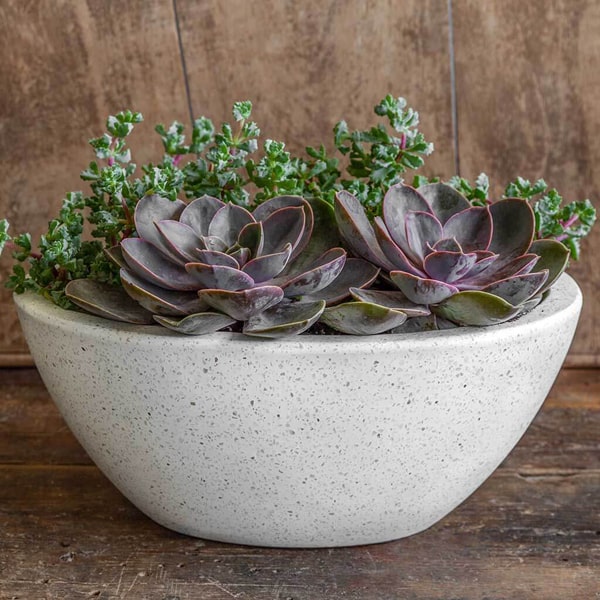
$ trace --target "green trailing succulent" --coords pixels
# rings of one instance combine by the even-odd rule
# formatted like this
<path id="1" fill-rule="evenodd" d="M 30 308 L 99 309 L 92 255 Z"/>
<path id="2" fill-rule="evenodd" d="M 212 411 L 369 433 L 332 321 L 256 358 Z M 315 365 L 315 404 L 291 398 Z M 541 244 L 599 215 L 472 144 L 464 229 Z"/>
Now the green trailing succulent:
<path id="1" fill-rule="evenodd" d="M 215 132 L 212 122 L 204 117 L 195 121 L 191 145 L 185 145 L 184 126 L 176 121 L 168 130 L 160 124 L 156 129 L 161 136 L 167 156 L 166 161 L 181 167 L 184 175 L 183 189 L 188 199 L 210 194 L 224 201 L 248 207 L 282 194 L 299 195 L 306 198 L 321 198 L 333 204 L 335 193 L 342 189 L 352 190 L 372 214 L 377 214 L 386 188 L 402 180 L 402 176 L 407 170 L 422 167 L 425 157 L 433 151 L 433 144 L 429 143 L 418 129 L 420 115 L 406 104 L 406 100 L 388 95 L 374 109 L 375 114 L 386 119 L 388 125 L 381 123 L 366 130 L 350 130 L 345 120 L 338 122 L 334 128 L 334 146 L 342 157 L 348 156 L 345 178 L 338 157 L 329 155 L 324 145 L 306 148 L 306 156 L 294 157 L 286 150 L 283 142 L 267 139 L 263 145 L 262 157 L 257 157 L 260 129 L 251 119 L 252 104 L 247 101 L 234 104 L 233 115 L 237 123 L 236 130 L 228 123 L 223 124 L 219 132 Z M 258 190 L 252 198 L 247 189 L 249 183 Z M 197 155 L 186 163 L 186 155 Z"/>
<path id="2" fill-rule="evenodd" d="M 564 204 L 563 199 L 556 189 L 549 189 L 544 180 L 540 179 L 533 184 L 522 178 L 518 178 L 508 185 L 504 193 L 504 197 L 512 197 L 523 198 L 529 201 L 534 201 L 533 208 L 535 216 L 535 225 L 536 239 L 553 239 L 562 243 L 567 247 L 575 260 L 579 260 L 581 240 L 589 234 L 596 219 L 596 211 L 589 199 Z"/>
<path id="3" fill-rule="evenodd" d="M 0 220 L 0 254 L 1 254 L 6 244 L 10 239 L 8 232 L 9 226 L 7 219 L 2 219 L 4 220 Z"/>
<path id="4" fill-rule="evenodd" d="M 307 147 L 305 156 L 292 156 L 283 142 L 268 140 L 259 146 L 260 129 L 251 118 L 251 102 L 234 103 L 233 124 L 224 123 L 218 131 L 207 117 L 195 119 L 188 144 L 182 123 L 155 127 L 165 147 L 161 163 L 143 165 L 138 172 L 126 140 L 143 116 L 127 110 L 106 120 L 106 133 L 90 142 L 97 158 L 80 175 L 91 191 L 67 193 L 59 213 L 34 249 L 30 234 L 9 236 L 7 220 L 0 220 L 0 251 L 9 246 L 16 263 L 6 285 L 17 293 L 35 290 L 64 308 L 78 307 L 106 318 L 139 324 L 158 324 L 181 333 L 198 335 L 227 328 L 262 337 L 280 337 L 305 331 L 315 325 L 357 335 L 504 322 L 534 307 L 564 269 L 569 257 L 579 258 L 580 240 L 590 232 L 596 213 L 589 200 L 564 204 L 562 197 L 542 180 L 533 183 L 519 178 L 507 186 L 503 199 L 491 202 L 488 177 L 482 174 L 473 183 L 456 176 L 445 184 L 416 174 L 412 187 L 404 185 L 404 175 L 421 167 L 433 148 L 418 129 L 419 116 L 403 99 L 386 96 L 374 109 L 386 121 L 368 129 L 351 131 L 344 120 L 335 125 L 333 143 L 339 156 L 329 154 L 325 146 Z M 91 227 L 91 240 L 83 237 L 87 222 Z"/>

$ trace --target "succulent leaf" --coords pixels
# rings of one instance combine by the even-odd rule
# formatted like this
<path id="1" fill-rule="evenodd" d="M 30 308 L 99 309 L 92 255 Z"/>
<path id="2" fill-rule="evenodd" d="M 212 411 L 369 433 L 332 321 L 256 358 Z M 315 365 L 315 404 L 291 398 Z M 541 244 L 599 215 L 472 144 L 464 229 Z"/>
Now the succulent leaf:
<path id="1" fill-rule="evenodd" d="M 243 332 L 247 335 L 270 338 L 279 338 L 302 333 L 313 325 L 321 316 L 325 308 L 325 300 L 307 303 L 299 303 L 283 302 L 250 318 L 244 325 Z"/>
<path id="2" fill-rule="evenodd" d="M 236 260 L 240 267 L 242 267 L 250 260 L 252 253 L 248 248 L 243 247 L 229 253 L 229 255 Z"/>
<path id="3" fill-rule="evenodd" d="M 539 291 L 540 295 L 550 288 L 567 267 L 570 255 L 569 250 L 560 242 L 553 240 L 536 240 L 532 244 L 528 251 L 541 257 L 536 263 L 532 270 L 534 272 L 549 270 L 548 278 L 543 286 Z"/>
<path id="4" fill-rule="evenodd" d="M 427 202 L 414 188 L 400 184 L 390 187 L 383 200 L 383 217 L 389 232 L 393 240 L 401 249 L 405 250 L 408 246 L 408 241 L 406 237 L 406 217 L 412 212 L 419 212 L 432 213 L 431 208 Z"/>
<path id="5" fill-rule="evenodd" d="M 175 258 L 182 266 L 186 262 L 197 260 L 197 254 L 196 249 L 201 245 L 201 241 L 192 228 L 178 221 L 168 220 L 154 222 L 157 229 L 162 238 L 160 247 L 168 250 L 169 254 Z"/>
<path id="6" fill-rule="evenodd" d="M 434 314 L 429 314 L 431 315 L 407 319 L 405 323 L 389 332 L 393 334 L 412 333 L 417 333 L 458 328 L 458 325 Z"/>
<path id="7" fill-rule="evenodd" d="M 123 289 L 90 279 L 78 279 L 69 282 L 65 288 L 65 294 L 73 303 L 88 312 L 101 317 L 113 320 L 141 325 L 153 323 L 152 315 L 129 297 Z"/>
<path id="8" fill-rule="evenodd" d="M 336 194 L 335 201 L 335 215 L 340 233 L 349 248 L 358 256 L 366 259 L 378 266 L 389 270 L 395 267 L 386 257 L 379 246 L 375 233 L 358 199 L 347 191 L 341 191 Z"/>
<path id="9" fill-rule="evenodd" d="M 236 320 L 219 313 L 205 312 L 190 315 L 180 320 L 175 319 L 158 315 L 154 315 L 154 320 L 161 325 L 176 332 L 188 335 L 204 335 L 212 333 L 231 325 L 235 324 Z"/>
<path id="10" fill-rule="evenodd" d="M 264 235 L 262 223 L 259 220 L 258 222 L 250 223 L 243 227 L 238 237 L 238 245 L 242 248 L 247 248 L 250 252 L 252 256 L 258 256 L 262 253 L 264 240 Z"/>
<path id="11" fill-rule="evenodd" d="M 225 242 L 227 247 L 232 246 L 237 240 L 242 229 L 249 224 L 256 222 L 251 213 L 242 207 L 231 203 L 227 203 L 216 212 L 210 223 L 208 229 L 208 235 L 212 237 L 217 237 Z"/>
<path id="12" fill-rule="evenodd" d="M 490 264 L 480 271 L 475 268 L 473 275 L 469 274 L 470 275 L 460 281 L 460 286 L 462 290 L 475 289 L 481 289 L 495 282 L 514 275 L 521 275 L 529 273 L 534 267 L 540 258 L 534 254 L 526 254 L 508 261 L 502 260 L 504 257 L 498 256 L 495 260 L 491 257 L 485 258 L 480 262 L 486 261 Z M 478 263 L 474 266 L 477 267 Z"/>
<path id="13" fill-rule="evenodd" d="M 256 206 L 253 211 L 253 215 L 256 221 L 263 221 L 274 212 L 282 208 L 291 207 L 303 207 L 305 200 L 301 196 L 289 195 L 281 195 L 269 199 Z"/>
<path id="14" fill-rule="evenodd" d="M 470 252 L 478 250 L 487 250 L 491 242 L 493 228 L 491 215 L 488 207 L 472 207 L 451 216 L 445 224 L 443 230 L 443 237 L 453 239 L 461 246 L 464 252 Z"/>
<path id="15" fill-rule="evenodd" d="M 306 222 L 305 209 L 303 206 L 289 206 L 277 210 L 271 213 L 262 223 L 264 234 L 264 243 L 261 255 L 272 254 L 278 253 L 283 251 L 287 244 L 290 244 L 294 250 L 304 236 Z"/>
<path id="16" fill-rule="evenodd" d="M 491 267 L 492 264 L 498 262 L 499 256 L 492 253 L 483 252 L 479 251 L 474 253 L 477 257 L 477 261 L 474 264 L 469 271 L 468 276 L 469 278 L 473 278 L 481 273 Z M 464 278 L 461 282 L 461 287 L 464 280 Z"/>
<path id="17" fill-rule="evenodd" d="M 177 220 L 180 216 L 186 207 L 185 203 L 179 200 L 172 201 L 155 194 L 143 197 L 136 205 L 134 218 L 135 226 L 138 236 L 149 242 L 155 243 L 158 247 L 162 245 L 162 239 L 154 223 L 165 220 Z"/>
<path id="18" fill-rule="evenodd" d="M 290 298 L 313 294 L 323 288 L 327 287 L 338 277 L 342 270 L 346 260 L 346 252 L 341 248 L 332 248 L 326 252 L 312 264 L 308 266 L 304 272 L 282 283 L 281 286 L 285 293 L 286 297 Z"/>
<path id="19" fill-rule="evenodd" d="M 183 211 L 179 219 L 180 222 L 190 226 L 199 237 L 204 237 L 209 235 L 209 227 L 212 220 L 215 215 L 225 204 L 220 199 L 205 195 L 192 201 Z"/>
<path id="20" fill-rule="evenodd" d="M 300 254 L 298 256 L 298 249 L 303 242 L 295 249 L 285 270 L 283 275 L 290 276 L 301 273 L 306 267 L 312 263 L 325 252 L 333 247 L 340 246 L 341 239 L 339 235 L 334 212 L 332 205 L 325 201 L 317 198 L 306 200 L 311 207 L 313 224 L 312 233 L 308 242 Z"/>
<path id="21" fill-rule="evenodd" d="M 287 244 L 281 252 L 270 254 L 266 254 L 250 260 L 243 266 L 242 271 L 251 276 L 255 283 L 263 283 L 276 277 L 282 272 L 290 258 L 292 250 L 291 244 Z"/>
<path id="22" fill-rule="evenodd" d="M 418 276 L 426 276 L 423 272 L 415 267 L 403 252 L 392 239 L 386 227 L 384 221 L 379 217 L 374 218 L 374 228 L 377 241 L 385 256 L 393 266 L 392 270 L 403 270 Z"/>
<path id="23" fill-rule="evenodd" d="M 123 255 L 120 245 L 115 246 L 111 247 L 104 250 L 105 255 L 109 258 L 113 264 L 121 268 L 126 268 L 127 264 Z"/>
<path id="24" fill-rule="evenodd" d="M 227 266 L 215 265 L 210 265 L 202 263 L 186 263 L 185 269 L 195 283 L 195 289 L 203 288 L 208 289 L 218 289 L 230 291 L 237 291 L 252 288 L 255 282 L 250 276 L 238 269 Z"/>
<path id="25" fill-rule="evenodd" d="M 428 316 L 431 312 L 427 306 L 414 304 L 401 291 L 391 290 L 378 290 L 368 289 L 350 288 L 350 293 L 355 300 L 366 303 L 374 304 L 405 313 L 409 317 Z"/>
<path id="26" fill-rule="evenodd" d="M 474 290 L 481 289 L 493 283 L 514 275 L 524 275 L 532 270 L 539 258 L 536 254 L 526 254 L 506 261 L 504 257 L 498 256 L 495 260 L 491 257 L 482 259 L 480 262 L 486 262 L 488 266 L 480 270 L 474 268 L 473 273 L 461 280 L 460 283 L 461 289 L 466 290 L 472 289 Z M 474 263 L 476 267 L 480 263 Z"/>
<path id="27" fill-rule="evenodd" d="M 445 238 L 440 240 L 433 245 L 432 250 L 442 252 L 442 251 L 455 252 L 463 252 L 463 249 L 460 245 L 455 238 Z"/>
<path id="28" fill-rule="evenodd" d="M 220 238 L 216 236 L 207 236 L 200 237 L 201 243 L 199 249 L 204 250 L 219 252 L 227 252 L 228 248 L 229 248 L 225 241 Z"/>
<path id="29" fill-rule="evenodd" d="M 198 286 L 196 280 L 187 273 L 184 267 L 175 264 L 157 251 L 157 247 L 144 239 L 134 238 L 127 238 L 120 243 L 128 268 L 141 277 L 165 289 L 188 291 L 196 290 Z"/>
<path id="30" fill-rule="evenodd" d="M 519 314 L 524 314 L 532 310 L 539 305 L 541 301 L 545 298 L 545 293 L 538 293 L 537 295 L 523 303 Z"/>
<path id="31" fill-rule="evenodd" d="M 410 274 L 399 271 L 393 271 L 389 274 L 393 282 L 404 294 L 408 299 L 416 304 L 422 304 L 426 305 L 437 304 L 448 298 L 459 291 L 457 287 L 444 282 L 431 279 L 418 277 Z"/>
<path id="32" fill-rule="evenodd" d="M 495 295 L 481 291 L 465 291 L 455 294 L 433 308 L 435 314 L 461 325 L 484 326 L 498 324 L 514 318 L 523 308 L 514 306 L 505 300 Z"/>
<path id="33" fill-rule="evenodd" d="M 272 307 L 279 303 L 283 298 L 283 292 L 280 287 L 269 285 L 265 285 L 244 290 L 236 291 L 229 291 L 221 289 L 206 289 L 198 291 L 198 297 L 204 302 L 215 309 L 224 313 L 239 321 L 243 321 Z"/>
<path id="34" fill-rule="evenodd" d="M 198 250 L 195 258 L 192 262 L 201 262 L 208 265 L 212 265 L 227 266 L 236 269 L 240 268 L 239 262 L 232 256 L 223 252 L 207 250 Z"/>
<path id="35" fill-rule="evenodd" d="M 474 253 L 465 254 L 460 252 L 436 251 L 429 254 L 425 259 L 423 265 L 425 271 L 430 278 L 435 279 L 449 283 L 453 283 L 460 279 L 470 272 L 477 261 L 478 256 Z"/>
<path id="36" fill-rule="evenodd" d="M 315 211 L 319 211 L 321 203 L 330 206 L 321 200 L 309 202 L 300 196 L 278 196 L 265 201 L 256 208 L 253 213 L 254 218 L 258 221 L 263 221 L 269 217 L 272 213 L 282 208 L 289 207 L 299 207 L 303 208 L 305 215 L 305 221 L 304 232 L 296 244 L 293 248 L 291 260 L 296 259 L 302 251 L 304 255 L 304 250 L 310 239 L 318 216 Z M 336 244 L 331 242 L 328 248 Z"/>
<path id="37" fill-rule="evenodd" d="M 334 305 L 349 297 L 351 290 L 360 288 L 367 287 L 373 283 L 379 274 L 379 269 L 372 264 L 361 259 L 351 258 L 347 258 L 342 270 L 336 279 L 329 285 L 317 291 L 302 297 L 302 302 L 309 301 L 325 300 L 328 307 Z"/>
<path id="38" fill-rule="evenodd" d="M 495 253 L 502 255 L 519 256 L 527 252 L 532 242 L 534 234 L 535 220 L 533 211 L 526 200 L 511 198 L 492 203 L 489 208 L 493 221 L 493 234 L 489 249 Z"/>
<path id="39" fill-rule="evenodd" d="M 426 212 L 410 212 L 406 217 L 405 224 L 407 243 L 406 251 L 408 256 L 417 262 L 421 262 L 435 243 L 442 235 L 442 226 L 436 217 Z"/>
<path id="40" fill-rule="evenodd" d="M 151 313 L 169 316 L 179 316 L 202 312 L 207 309 L 208 305 L 201 301 L 195 292 L 181 292 L 163 289 L 139 277 L 123 267 L 120 272 L 121 281 L 126 292 L 130 297 Z"/>
<path id="41" fill-rule="evenodd" d="M 321 316 L 321 321 L 330 327 L 345 334 L 358 335 L 369 335 L 382 333 L 399 326 L 406 321 L 407 315 L 403 312 L 383 306 L 362 301 L 345 303 L 326 309 Z"/>
<path id="42" fill-rule="evenodd" d="M 453 187 L 442 183 L 433 183 L 418 187 L 418 191 L 429 204 L 434 213 L 443 225 L 447 222 L 450 217 L 472 207 L 467 199 Z"/>
<path id="43" fill-rule="evenodd" d="M 532 297 L 539 293 L 548 277 L 548 270 L 510 277 L 506 279 L 498 281 L 482 289 L 481 291 L 493 294 L 502 298 L 514 306 L 518 306 L 522 304 Z"/>

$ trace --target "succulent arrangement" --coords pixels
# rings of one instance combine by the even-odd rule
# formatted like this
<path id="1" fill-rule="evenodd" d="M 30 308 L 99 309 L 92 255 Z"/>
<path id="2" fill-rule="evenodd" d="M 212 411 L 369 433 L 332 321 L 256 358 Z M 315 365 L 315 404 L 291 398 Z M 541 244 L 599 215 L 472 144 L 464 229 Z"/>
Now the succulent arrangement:
<path id="1" fill-rule="evenodd" d="M 7 220 L 0 221 L 0 248 L 11 246 L 16 263 L 7 285 L 17 293 L 34 290 L 65 308 L 81 309 L 102 317 L 142 325 L 159 325 L 183 334 L 200 335 L 226 329 L 260 337 L 275 338 L 306 332 L 363 335 L 417 331 L 462 326 L 487 326 L 513 319 L 539 304 L 572 258 L 579 258 L 580 240 L 588 234 L 595 220 L 595 210 L 589 201 L 567 203 L 541 179 L 533 184 L 520 177 L 508 185 L 501 200 L 490 201 L 488 177 L 480 175 L 474 185 L 457 176 L 445 183 L 416 175 L 410 187 L 402 179 L 407 170 L 418 169 L 433 148 L 418 130 L 418 115 L 402 98 L 386 97 L 374 110 L 389 122 L 364 131 L 351 131 L 343 120 L 334 127 L 334 144 L 342 159 L 329 155 L 325 147 L 307 149 L 306 157 L 292 157 L 281 142 L 266 140 L 262 158 L 255 160 L 260 132 L 251 117 L 250 102 L 235 103 L 233 113 L 239 131 L 224 123 L 219 133 L 206 117 L 195 121 L 190 145 L 186 144 L 182 125 L 156 126 L 166 152 L 161 163 L 144 165 L 138 179 L 125 139 L 143 118 L 130 110 L 108 118 L 106 134 L 90 141 L 97 157 L 82 174 L 92 193 L 70 192 L 35 250 L 29 233 L 9 237 Z M 84 222 L 92 224 L 91 240 L 84 236 Z"/>

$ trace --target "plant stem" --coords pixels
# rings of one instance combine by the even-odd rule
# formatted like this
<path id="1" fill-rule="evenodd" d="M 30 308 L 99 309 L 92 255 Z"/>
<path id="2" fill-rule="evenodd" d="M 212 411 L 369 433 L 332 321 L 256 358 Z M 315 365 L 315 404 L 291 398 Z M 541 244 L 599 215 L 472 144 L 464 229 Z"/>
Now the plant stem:
<path id="1" fill-rule="evenodd" d="M 566 230 L 574 224 L 579 218 L 578 214 L 574 214 L 566 221 L 561 221 L 559 222 L 562 228 Z M 564 233 L 555 237 L 555 240 L 561 242 L 568 238 L 570 236 L 566 233 Z"/>
<path id="2" fill-rule="evenodd" d="M 578 220 L 579 216 L 577 214 L 573 214 L 567 221 L 562 221 L 560 222 L 561 226 L 565 229 L 569 228 L 572 225 Z"/>
<path id="3" fill-rule="evenodd" d="M 8 241 L 6 244 L 6 249 L 13 251 L 18 251 L 20 247 L 13 241 Z M 31 258 L 37 260 L 42 258 L 42 254 L 38 252 L 32 251 L 30 251 L 29 256 Z"/>
<path id="4" fill-rule="evenodd" d="M 130 230 L 133 226 L 133 222 L 132 218 L 131 213 L 124 197 L 121 197 L 121 202 L 126 219 L 127 227 Z"/>

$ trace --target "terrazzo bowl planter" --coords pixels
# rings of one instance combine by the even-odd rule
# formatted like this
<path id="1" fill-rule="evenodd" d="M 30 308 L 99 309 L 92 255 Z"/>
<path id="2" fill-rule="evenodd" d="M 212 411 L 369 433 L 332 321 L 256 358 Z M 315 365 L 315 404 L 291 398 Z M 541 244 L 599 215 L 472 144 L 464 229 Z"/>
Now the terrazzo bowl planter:
<path id="1" fill-rule="evenodd" d="M 532 312 L 513 322 L 487 328 L 465 328 L 436 332 L 366 337 L 306 335 L 280 341 L 259 340 L 225 332 L 203 337 L 182 337 L 163 328 L 120 324 L 58 308 L 34 294 L 15 297 L 26 338 L 42 377 L 69 426 L 94 461 L 121 492 L 154 521 L 179 532 L 212 540 L 275 547 L 326 547 L 382 542 L 421 532 L 445 516 L 482 484 L 513 448 L 541 406 L 563 362 L 574 333 L 582 302 L 578 286 L 564 274 L 547 299 Z"/>

